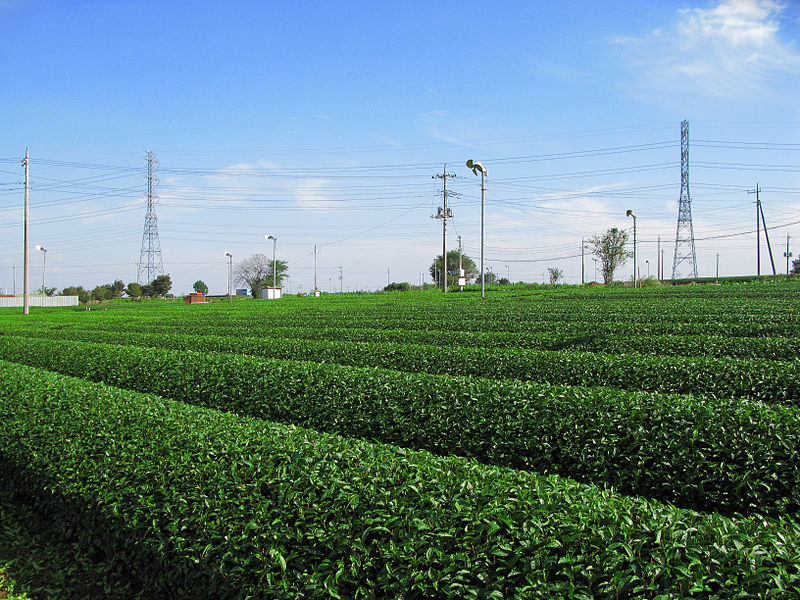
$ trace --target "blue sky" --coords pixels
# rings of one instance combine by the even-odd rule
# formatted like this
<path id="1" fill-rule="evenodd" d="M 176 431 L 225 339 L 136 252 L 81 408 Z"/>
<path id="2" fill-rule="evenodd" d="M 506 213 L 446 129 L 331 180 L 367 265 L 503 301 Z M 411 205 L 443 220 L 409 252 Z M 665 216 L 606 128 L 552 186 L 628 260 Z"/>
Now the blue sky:
<path id="1" fill-rule="evenodd" d="M 47 286 L 96 285 L 118 279 L 135 281 L 144 225 L 145 151 L 155 151 L 160 162 L 157 215 L 164 267 L 181 294 L 202 278 L 215 294 L 226 292 L 226 250 L 238 261 L 257 252 L 273 253 L 265 234 L 276 235 L 278 256 L 289 261 L 292 291 L 313 288 L 313 246 L 319 245 L 317 280 L 320 289 L 337 288 L 340 265 L 345 289 L 377 289 L 390 280 L 418 283 L 441 248 L 441 221 L 430 218 L 441 203 L 441 180 L 431 178 L 447 165 L 453 217 L 447 247 L 454 249 L 460 234 L 465 252 L 477 260 L 480 253 L 480 181 L 463 165 L 470 157 L 487 165 L 486 265 L 513 280 L 541 281 L 549 266 L 563 269 L 567 282 L 580 282 L 580 241 L 613 226 L 630 229 L 629 207 L 638 213 L 640 274 L 655 273 L 659 235 L 670 275 L 680 189 L 680 122 L 690 122 L 690 185 L 699 274 L 713 276 L 718 252 L 721 275 L 755 273 L 755 210 L 749 190 L 759 184 L 778 272 L 785 270 L 786 234 L 791 236 L 794 256 L 800 255 L 800 4 L 768 0 L 532 3 L 239 2 L 231 5 L 202 2 L 0 0 L 0 291 L 22 286 L 22 170 L 19 161 L 31 147 L 31 243 L 47 246 Z M 32 251 L 31 278 L 36 288 L 41 276 L 41 257 Z M 594 262 L 586 254 L 586 280 L 594 279 Z M 631 261 L 615 275 L 630 277 Z M 761 273 L 772 271 L 763 251 Z"/>

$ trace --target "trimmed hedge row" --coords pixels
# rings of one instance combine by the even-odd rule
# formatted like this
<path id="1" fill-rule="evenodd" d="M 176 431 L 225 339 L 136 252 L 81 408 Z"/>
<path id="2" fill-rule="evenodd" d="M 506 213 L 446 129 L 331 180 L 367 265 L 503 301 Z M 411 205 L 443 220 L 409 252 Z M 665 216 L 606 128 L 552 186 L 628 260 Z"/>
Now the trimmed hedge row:
<path id="1" fill-rule="evenodd" d="M 565 351 L 548 351 L 517 349 L 489 349 L 339 341 L 250 338 L 201 335 L 69 330 L 65 332 L 31 332 L 24 334 L 59 339 L 65 338 L 141 346 L 254 355 L 270 358 L 329 363 L 361 367 L 377 367 L 402 371 L 485 377 L 495 379 L 509 378 L 567 385 L 610 386 L 624 389 L 741 398 L 794 405 L 800 403 L 800 361 L 781 362 L 758 359 L 727 359 L 696 357 L 666 357 L 632 354 L 618 355 Z"/>
<path id="2" fill-rule="evenodd" d="M 0 362 L 0 481 L 26 495 L 58 528 L 132 576 L 132 591 L 147 597 L 194 598 L 463 598 L 486 599 L 546 597 L 592 598 L 796 598 L 800 591 L 800 524 L 785 520 L 731 519 L 715 514 L 700 514 L 560 479 L 482 465 L 466 459 L 448 458 L 239 417 Z"/>
<path id="3" fill-rule="evenodd" d="M 335 327 L 264 327 L 189 321 L 166 325 L 148 324 L 97 323 L 83 322 L 68 328 L 53 324 L 29 326 L 12 325 L 4 328 L 9 332 L 25 332 L 31 334 L 58 328 L 61 338 L 86 339 L 86 331 L 102 331 L 174 334 L 180 330 L 181 334 L 340 341 L 417 344 L 423 345 L 546 350 L 569 350 L 586 352 L 618 354 L 631 353 L 665 356 L 697 356 L 741 358 L 756 358 L 785 361 L 800 358 L 800 338 L 760 337 L 740 338 L 706 335 L 627 335 L 599 332 L 566 334 L 562 332 L 507 332 L 382 329 Z"/>
<path id="4" fill-rule="evenodd" d="M 581 320 L 563 320 L 545 310 L 533 317 L 526 312 L 526 307 L 520 306 L 512 310 L 501 310 L 494 306 L 477 315 L 469 315 L 435 312 L 421 316 L 433 307 L 423 301 L 412 315 L 400 314 L 387 310 L 376 315 L 359 311 L 365 307 L 351 306 L 339 314 L 304 311 L 297 307 L 292 311 L 278 312 L 255 306 L 232 319 L 230 313 L 213 312 L 214 324 L 221 329 L 233 328 L 238 333 L 243 327 L 255 330 L 290 327 L 342 327 L 354 329 L 365 328 L 380 330 L 395 329 L 459 332 L 469 334 L 474 332 L 515 333 L 547 332 L 569 335 L 585 335 L 587 330 L 597 333 L 632 336 L 643 335 L 700 335 L 738 337 L 796 337 L 800 332 L 800 326 L 795 315 L 782 322 L 771 323 L 760 320 L 748 320 L 739 315 L 731 315 L 727 321 L 717 315 L 704 320 L 657 319 L 655 310 L 642 315 L 636 320 L 624 318 L 625 312 L 618 319 L 606 320 L 593 313 Z M 210 316 L 198 313 L 185 320 L 187 313 L 178 313 L 171 324 L 178 330 L 191 323 L 207 323 Z M 153 325 L 164 326 L 163 317 L 153 319 Z M 576 306 L 573 310 L 584 310 L 586 307 Z"/>
<path id="5" fill-rule="evenodd" d="M 643 495 L 701 510 L 797 515 L 800 510 L 800 413 L 797 409 L 741 400 L 701 398 L 622 391 L 617 389 L 550 386 L 517 381 L 428 375 L 230 355 L 2 336 L 0 340 L 0 357 L 96 381 L 276 421 L 291 423 L 349 436 L 358 436 L 441 453 L 475 457 L 484 462 L 544 473 L 566 475 L 585 482 L 611 484 L 624 493 Z"/>

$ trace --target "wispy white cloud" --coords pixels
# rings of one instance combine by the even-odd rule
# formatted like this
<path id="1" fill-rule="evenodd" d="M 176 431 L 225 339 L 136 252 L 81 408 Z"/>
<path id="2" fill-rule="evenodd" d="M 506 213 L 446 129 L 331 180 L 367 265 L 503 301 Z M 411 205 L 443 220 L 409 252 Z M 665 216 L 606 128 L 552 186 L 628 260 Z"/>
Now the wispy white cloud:
<path id="1" fill-rule="evenodd" d="M 641 37 L 618 37 L 612 41 L 615 47 L 624 49 L 632 67 L 640 79 L 637 91 L 657 96 L 673 92 L 683 94 L 690 93 L 707 97 L 746 97 L 756 92 L 785 100 L 794 99 L 800 79 L 800 54 L 794 41 L 785 39 L 781 31 L 787 4 L 773 0 L 721 0 L 710 8 L 679 9 L 673 26 L 654 30 Z"/>
<path id="2" fill-rule="evenodd" d="M 420 114 L 420 119 L 428 135 L 439 141 L 459 146 L 469 146 L 464 140 L 468 137 L 464 135 L 464 127 L 459 124 L 458 120 L 451 117 L 447 111 L 438 109 L 425 112 Z"/>
<path id="3" fill-rule="evenodd" d="M 312 210 L 323 210 L 332 208 L 331 199 L 324 189 L 329 180 L 322 178 L 313 178 L 301 182 L 294 185 L 293 192 L 298 205 L 303 209 Z"/>

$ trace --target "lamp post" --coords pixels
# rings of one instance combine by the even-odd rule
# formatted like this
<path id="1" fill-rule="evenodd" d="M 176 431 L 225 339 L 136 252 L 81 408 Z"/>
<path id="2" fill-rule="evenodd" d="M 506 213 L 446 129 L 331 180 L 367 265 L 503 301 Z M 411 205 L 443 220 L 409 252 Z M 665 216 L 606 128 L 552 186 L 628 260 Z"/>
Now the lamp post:
<path id="1" fill-rule="evenodd" d="M 637 277 L 637 254 L 636 225 L 637 217 L 635 213 L 629 208 L 626 212 L 626 216 L 633 217 L 633 224 L 634 238 L 633 242 L 634 250 L 633 254 L 634 264 L 634 288 L 638 288 Z"/>
<path id="2" fill-rule="evenodd" d="M 44 296 L 46 295 L 45 284 L 46 255 L 47 251 L 46 247 L 39 245 L 37 245 L 34 247 L 42 252 L 43 260 L 42 286 L 41 292 L 43 297 L 42 304 L 44 307 Z"/>
<path id="3" fill-rule="evenodd" d="M 599 260 L 595 257 L 593 257 L 594 265 L 594 280 L 596 284 L 597 282 L 597 260 Z"/>
<path id="4" fill-rule="evenodd" d="M 646 262 L 647 274 L 647 275 L 648 280 L 650 276 L 649 265 L 649 260 L 644 261 Z"/>
<path id="5" fill-rule="evenodd" d="M 472 170 L 476 177 L 479 170 L 481 174 L 481 299 L 485 298 L 484 264 L 484 233 L 485 211 L 485 178 L 487 174 L 487 169 L 483 166 L 481 162 L 470 159 L 466 163 L 467 167 Z"/>
<path id="6" fill-rule="evenodd" d="M 273 239 L 273 298 L 277 297 L 276 296 L 276 247 L 277 237 L 270 235 L 265 235 L 265 239 Z"/>
<path id="7" fill-rule="evenodd" d="M 505 266 L 507 270 L 507 279 L 510 285 L 511 282 L 510 279 L 510 267 L 507 265 L 505 265 Z"/>
<path id="8" fill-rule="evenodd" d="M 232 254 L 226 251 L 225 255 L 228 259 L 228 289 L 229 301 L 232 301 Z"/>

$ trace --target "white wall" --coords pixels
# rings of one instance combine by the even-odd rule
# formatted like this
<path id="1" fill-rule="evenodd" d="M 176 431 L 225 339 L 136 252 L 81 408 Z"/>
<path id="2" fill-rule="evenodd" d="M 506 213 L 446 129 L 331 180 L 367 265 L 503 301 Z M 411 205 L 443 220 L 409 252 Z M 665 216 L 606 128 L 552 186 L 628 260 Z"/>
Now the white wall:
<path id="1" fill-rule="evenodd" d="M 79 305 L 78 296 L 53 296 L 29 295 L 29 306 L 48 307 L 54 307 L 75 306 Z M 24 303 L 24 299 L 22 295 L 10 297 L 0 297 L 0 308 L 5 307 L 23 307 Z"/>

